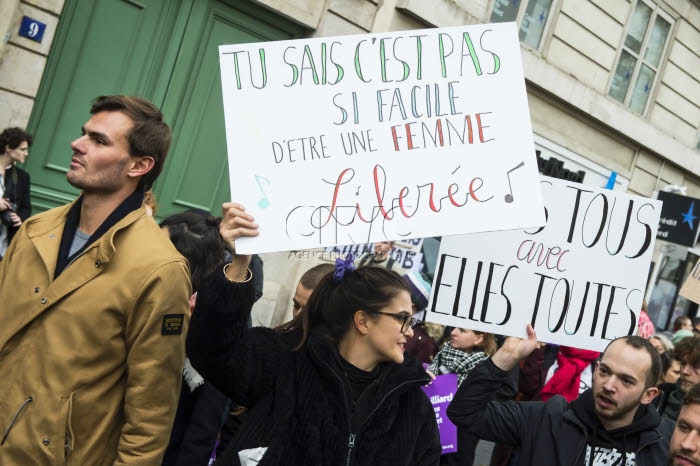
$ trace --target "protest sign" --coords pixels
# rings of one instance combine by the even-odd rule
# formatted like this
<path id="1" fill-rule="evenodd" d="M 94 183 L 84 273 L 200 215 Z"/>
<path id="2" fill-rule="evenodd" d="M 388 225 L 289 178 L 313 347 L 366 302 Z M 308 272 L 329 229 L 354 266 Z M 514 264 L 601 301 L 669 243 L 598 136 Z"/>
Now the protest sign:
<path id="1" fill-rule="evenodd" d="M 458 378 L 456 374 L 446 374 L 438 376 L 430 385 L 422 387 L 432 404 L 434 409 L 439 430 L 442 449 L 442 454 L 457 452 L 457 428 L 448 418 L 446 412 L 457 390 L 457 382 Z"/>
<path id="2" fill-rule="evenodd" d="M 532 324 L 540 341 L 600 351 L 614 338 L 634 333 L 642 304 L 661 208 L 659 201 L 542 176 L 541 184 L 546 206 L 547 225 L 541 228 L 443 237 L 433 288 L 433 293 L 426 320 L 447 325 L 470 328 L 492 333 L 525 337 L 527 322 Z"/>
<path id="3" fill-rule="evenodd" d="M 690 274 L 683 285 L 679 293 L 683 297 L 696 303 L 700 303 L 700 261 L 698 261 Z"/>
<path id="4" fill-rule="evenodd" d="M 242 203 L 261 226 L 260 237 L 237 239 L 237 249 L 242 253 L 278 251 L 481 231 L 531 227 L 545 224 L 522 66 L 516 23 L 504 23 L 373 34 L 219 46 L 232 200 Z"/>

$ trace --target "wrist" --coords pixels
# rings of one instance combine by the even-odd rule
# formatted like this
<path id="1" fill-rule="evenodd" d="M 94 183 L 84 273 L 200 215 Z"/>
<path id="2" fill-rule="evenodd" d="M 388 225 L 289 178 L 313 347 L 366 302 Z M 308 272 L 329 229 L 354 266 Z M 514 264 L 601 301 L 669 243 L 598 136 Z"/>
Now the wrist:
<path id="1" fill-rule="evenodd" d="M 236 282 L 241 283 L 250 281 L 252 278 L 252 271 L 247 267 L 242 270 L 238 270 L 235 268 L 230 267 L 231 263 L 224 265 L 223 269 L 224 275 L 227 280 L 231 282 Z"/>
<path id="2" fill-rule="evenodd" d="M 508 352 L 499 350 L 491 358 L 494 365 L 500 369 L 504 371 L 509 371 L 519 364 L 519 359 L 512 354 Z"/>

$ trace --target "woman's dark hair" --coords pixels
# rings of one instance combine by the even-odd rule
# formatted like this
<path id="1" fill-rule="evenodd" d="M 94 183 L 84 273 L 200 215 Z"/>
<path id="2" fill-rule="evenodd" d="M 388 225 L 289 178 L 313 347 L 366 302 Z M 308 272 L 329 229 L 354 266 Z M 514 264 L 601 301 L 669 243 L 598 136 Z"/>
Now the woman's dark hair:
<path id="1" fill-rule="evenodd" d="M 661 363 L 661 368 L 658 384 L 662 383 L 664 376 L 671 366 L 673 358 L 671 356 L 668 352 L 664 352 L 666 353 L 659 354 Z"/>
<path id="2" fill-rule="evenodd" d="M 193 291 L 197 290 L 202 280 L 225 261 L 225 245 L 219 234 L 219 226 L 221 219 L 211 216 L 205 217 L 197 213 L 187 211 L 167 217 L 160 224 L 161 228 L 167 227 L 171 240 L 175 247 L 189 262 Z"/>
<path id="3" fill-rule="evenodd" d="M 286 332 L 302 330 L 302 336 L 301 340 L 294 350 L 302 347 L 310 330 L 317 328 L 323 328 L 324 332 L 333 340 L 337 342 L 352 325 L 354 314 L 359 310 L 365 310 L 369 315 L 390 305 L 393 298 L 403 291 L 410 293 L 408 285 L 402 277 L 396 273 L 383 267 L 365 266 L 353 271 L 346 271 L 343 277 L 336 283 L 333 278 L 333 274 L 329 273 L 322 279 L 309 298 L 306 310 L 298 314 L 296 318 L 278 328 L 279 331 Z"/>
<path id="4" fill-rule="evenodd" d="M 16 127 L 12 127 L 10 128 L 6 128 L 0 135 L 0 154 L 4 154 L 8 145 L 12 149 L 16 149 L 21 143 L 26 141 L 30 147 L 33 141 L 33 136 L 20 128 Z"/>

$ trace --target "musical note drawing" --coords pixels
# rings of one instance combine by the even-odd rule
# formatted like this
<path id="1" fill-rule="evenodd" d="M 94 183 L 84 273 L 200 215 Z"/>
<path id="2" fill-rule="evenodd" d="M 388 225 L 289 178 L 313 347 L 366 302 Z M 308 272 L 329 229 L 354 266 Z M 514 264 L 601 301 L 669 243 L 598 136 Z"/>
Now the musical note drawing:
<path id="1" fill-rule="evenodd" d="M 512 172 L 524 166 L 524 162 L 522 162 L 507 172 L 507 176 L 509 185 L 510 193 L 505 195 L 505 198 L 504 198 L 507 203 L 512 203 L 514 199 L 512 192 L 512 187 L 510 177 L 511 172 Z"/>
<path id="2" fill-rule="evenodd" d="M 258 205 L 261 209 L 265 209 L 270 206 L 270 202 L 264 190 L 260 181 L 261 179 L 265 181 L 269 187 L 270 181 L 264 177 L 255 174 L 255 179 L 263 196 L 263 198 L 259 200 Z"/>
<path id="3" fill-rule="evenodd" d="M 361 185 L 358 185 L 357 191 L 356 192 L 356 196 L 359 196 L 359 193 Z"/>

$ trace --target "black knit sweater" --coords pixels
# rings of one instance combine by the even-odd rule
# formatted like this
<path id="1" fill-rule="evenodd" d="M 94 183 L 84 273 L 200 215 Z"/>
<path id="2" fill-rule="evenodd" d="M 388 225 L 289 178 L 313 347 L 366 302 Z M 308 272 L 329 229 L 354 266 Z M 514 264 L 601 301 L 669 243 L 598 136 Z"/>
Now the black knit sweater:
<path id="1" fill-rule="evenodd" d="M 249 408 L 249 419 L 226 453 L 217 461 L 217 465 L 239 465 L 237 451 L 258 447 L 268 448 L 259 466 L 281 465 L 318 466 L 360 465 L 365 466 L 438 465 L 441 449 L 433 407 L 420 387 L 429 380 L 424 369 L 408 355 L 403 364 L 386 364 L 377 378 L 363 394 L 362 408 L 351 412 L 350 405 L 351 390 L 336 348 L 321 332 L 312 332 L 304 346 L 299 351 L 289 351 L 289 347 L 299 340 L 299 334 L 282 334 L 271 329 L 246 327 L 253 301 L 253 288 L 250 282 L 241 284 L 228 282 L 219 270 L 206 279 L 200 287 L 187 338 L 187 353 L 194 366 L 202 375 L 239 404 Z"/>

